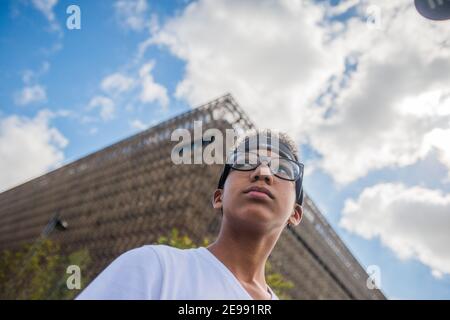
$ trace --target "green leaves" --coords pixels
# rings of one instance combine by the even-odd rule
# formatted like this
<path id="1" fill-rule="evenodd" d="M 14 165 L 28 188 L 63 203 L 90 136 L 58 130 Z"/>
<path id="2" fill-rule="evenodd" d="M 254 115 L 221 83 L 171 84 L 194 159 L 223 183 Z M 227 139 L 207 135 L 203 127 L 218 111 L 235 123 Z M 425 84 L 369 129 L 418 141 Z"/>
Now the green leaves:
<path id="1" fill-rule="evenodd" d="M 73 299 L 80 290 L 69 290 L 66 285 L 66 280 L 69 275 L 65 272 L 69 265 L 77 265 L 84 271 L 90 262 L 88 250 L 79 250 L 67 255 L 61 252 L 59 244 L 55 243 L 48 239 L 41 238 L 32 244 L 25 244 L 13 252 L 13 251 L 6 250 L 0 253 L 0 299 L 29 299 L 33 300 L 52 299 Z M 89 282 L 82 277 L 82 285 Z"/>

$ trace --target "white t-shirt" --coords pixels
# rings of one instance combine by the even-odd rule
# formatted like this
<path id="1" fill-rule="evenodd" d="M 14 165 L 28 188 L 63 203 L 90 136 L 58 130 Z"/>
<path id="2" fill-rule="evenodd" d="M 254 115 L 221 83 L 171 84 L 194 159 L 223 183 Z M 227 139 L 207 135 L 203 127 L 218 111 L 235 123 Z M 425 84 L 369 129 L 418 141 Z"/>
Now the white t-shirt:
<path id="1" fill-rule="evenodd" d="M 109 300 L 124 299 L 177 300 L 232 300 L 236 299 L 249 300 L 253 299 L 230 270 L 205 247 L 201 247 L 193 249 L 180 249 L 164 245 L 146 245 L 126 252 L 116 259 L 90 283 L 88 287 L 78 295 L 76 299 L 102 299 Z M 272 296 L 272 300 L 278 300 L 276 294 L 268 287 L 268 291 Z"/>

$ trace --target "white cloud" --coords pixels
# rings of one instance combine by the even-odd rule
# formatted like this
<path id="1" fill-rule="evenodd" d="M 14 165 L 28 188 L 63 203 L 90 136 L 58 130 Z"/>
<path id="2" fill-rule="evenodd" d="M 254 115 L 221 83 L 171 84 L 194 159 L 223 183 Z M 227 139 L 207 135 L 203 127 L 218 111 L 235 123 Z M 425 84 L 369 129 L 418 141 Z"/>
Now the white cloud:
<path id="1" fill-rule="evenodd" d="M 151 62 L 145 64 L 140 68 L 139 72 L 142 88 L 140 95 L 140 101 L 144 103 L 149 103 L 157 101 L 163 108 L 167 107 L 169 100 L 167 92 L 167 89 L 163 86 L 155 82 L 151 73 L 155 65 L 154 61 L 149 61 Z"/>
<path id="2" fill-rule="evenodd" d="M 102 79 L 100 86 L 104 94 L 95 95 L 88 104 L 88 110 L 92 110 L 96 108 L 100 109 L 100 118 L 105 121 L 115 118 L 116 105 L 122 105 L 126 111 L 131 112 L 134 110 L 134 105 L 136 102 L 145 103 L 158 103 L 165 109 L 169 102 L 167 90 L 163 85 L 156 83 L 153 77 L 152 72 L 156 63 L 153 60 L 140 66 L 134 71 L 138 73 L 136 78 L 117 72 L 111 74 Z M 147 126 L 136 120 L 131 122 L 129 126 L 140 130 Z M 82 123 L 96 122 L 94 118 L 84 115 L 81 119 Z"/>
<path id="3" fill-rule="evenodd" d="M 437 137 L 428 133 L 436 129 L 449 129 L 449 115 L 442 106 L 443 97 L 450 95 L 450 51 L 447 26 L 426 20 L 417 14 L 410 0 L 393 0 L 376 1 L 381 13 L 380 29 L 369 28 L 364 17 L 371 2 L 367 1 L 352 1 L 337 7 L 306 1 L 273 1 L 201 0 L 189 4 L 183 12 L 168 21 L 147 40 L 143 44 L 144 49 L 148 43 L 165 46 L 176 56 L 186 62 L 184 77 L 177 87 L 176 96 L 195 106 L 223 93 L 231 92 L 259 126 L 287 131 L 297 137 L 299 141 L 309 143 L 322 157 L 319 166 L 339 183 L 348 183 L 364 176 L 372 170 L 395 166 L 406 166 L 423 158 L 438 143 L 429 141 Z M 344 22 L 326 22 L 323 17 L 344 12 L 356 4 L 361 15 Z M 357 62 L 357 68 L 351 72 L 345 69 L 345 61 Z M 428 108 L 421 97 L 428 97 L 437 108 Z"/>
<path id="4" fill-rule="evenodd" d="M 333 111 L 328 118 L 317 117 L 309 133 L 311 145 L 324 156 L 321 164 L 323 169 L 341 183 L 347 183 L 365 175 L 371 170 L 392 166 L 406 166 L 424 158 L 431 148 L 432 142 L 425 140 L 425 136 L 436 128 L 447 127 L 450 119 L 448 109 L 450 99 L 443 100 L 450 92 L 448 85 L 450 81 L 450 48 L 440 48 L 440 43 L 445 40 L 445 31 L 423 19 L 418 18 L 412 3 L 407 6 L 398 6 L 396 11 L 400 18 L 386 8 L 382 33 L 364 27 L 364 22 L 354 21 L 343 38 L 343 43 L 352 43 L 351 38 L 355 42 L 354 49 L 358 51 L 358 71 L 348 77 L 346 85 L 336 90 L 337 97 L 327 107 Z M 415 34 L 414 39 L 405 35 Z"/>
<path id="5" fill-rule="evenodd" d="M 95 96 L 90 100 L 89 105 L 89 109 L 99 108 L 100 110 L 100 117 L 105 121 L 110 120 L 114 118 L 115 109 L 115 105 L 113 101 L 109 98 L 104 96 Z"/>
<path id="6" fill-rule="evenodd" d="M 450 273 L 450 252 L 447 247 L 450 242 L 450 194 L 444 194 L 440 191 L 419 187 L 407 187 L 401 184 L 380 184 L 364 189 L 356 200 L 346 200 L 340 224 L 345 229 L 366 239 L 379 238 L 381 242 L 395 252 L 400 259 L 416 259 L 431 268 L 432 273 L 436 278 Z"/>
<path id="7" fill-rule="evenodd" d="M 35 77 L 35 73 L 31 70 L 28 69 L 23 72 L 22 81 L 26 84 L 28 84 L 32 82 L 34 77 Z"/>
<path id="8" fill-rule="evenodd" d="M 167 46 L 173 54 L 186 62 L 184 79 L 177 85 L 176 96 L 187 100 L 191 105 L 195 106 L 227 92 L 231 92 L 259 126 L 285 130 L 298 135 L 298 127 L 304 123 L 306 107 L 314 101 L 318 92 L 332 73 L 341 73 L 344 69 L 344 61 L 341 49 L 331 53 L 332 49 L 323 43 L 327 31 L 317 25 L 323 19 L 323 9 L 308 1 L 208 1 L 190 3 L 182 14 L 170 20 L 153 35 L 152 40 L 154 44 Z"/>
<path id="9" fill-rule="evenodd" d="M 60 28 L 55 18 L 54 9 L 58 2 L 58 0 L 31 0 L 31 2 L 35 8 L 43 14 L 49 22 L 52 30 L 55 31 L 60 31 Z"/>
<path id="10" fill-rule="evenodd" d="M 40 102 L 45 101 L 47 100 L 46 91 L 44 87 L 40 85 L 34 85 L 30 86 L 27 86 L 15 94 L 14 99 L 14 100 L 17 105 L 26 105 L 32 103 Z"/>
<path id="11" fill-rule="evenodd" d="M 61 164 L 64 158 L 63 149 L 68 143 L 68 140 L 54 127 L 49 124 L 49 121 L 53 115 L 47 110 L 39 112 L 37 116 L 33 118 L 21 117 L 14 115 L 3 118 L 0 118 L 0 191 L 3 191 L 27 180 L 45 173 Z"/>
<path id="12" fill-rule="evenodd" d="M 86 115 L 81 115 L 83 116 L 79 117 L 81 123 L 84 124 L 89 124 L 98 122 L 99 120 L 95 117 L 90 116 Z"/>
<path id="13" fill-rule="evenodd" d="M 35 7 L 37 9 L 50 21 L 54 21 L 55 20 L 55 16 L 53 10 L 54 6 L 58 3 L 58 0 L 32 0 L 32 3 Z"/>
<path id="14" fill-rule="evenodd" d="M 138 119 L 137 119 L 130 121 L 130 126 L 134 129 L 136 129 L 140 131 L 145 129 L 148 128 L 148 125 L 147 125 Z"/>
<path id="15" fill-rule="evenodd" d="M 127 29 L 130 29 L 134 31 L 140 31 L 147 27 L 149 22 L 147 21 L 146 12 L 147 14 L 148 5 L 146 0 L 119 0 L 114 3 L 115 12 L 120 24 Z"/>
<path id="16" fill-rule="evenodd" d="M 48 61 L 44 61 L 41 65 L 39 69 L 35 71 L 28 69 L 25 70 L 22 75 L 22 80 L 24 84 L 29 85 L 32 83 L 37 81 L 37 79 L 48 72 L 50 68 L 50 64 Z"/>
<path id="17" fill-rule="evenodd" d="M 25 86 L 24 88 L 14 94 L 14 100 L 15 104 L 20 105 L 27 105 L 27 104 L 45 101 L 47 100 L 46 88 L 43 86 L 37 83 L 39 78 L 43 75 L 47 73 L 50 68 L 50 64 L 48 61 L 44 61 L 36 72 L 27 68 L 22 74 L 22 80 Z"/>
<path id="18" fill-rule="evenodd" d="M 98 129 L 97 127 L 93 127 L 88 130 L 90 131 L 88 131 L 90 135 L 96 135 L 98 133 Z"/>
<path id="19" fill-rule="evenodd" d="M 358 5 L 359 3 L 360 5 L 360 0 L 350 0 L 344 1 L 346 0 L 342 1 L 339 1 L 341 2 L 334 6 L 330 6 L 328 9 L 328 14 L 332 16 L 335 15 L 339 15 L 344 13 L 349 10 L 349 9 Z"/>
<path id="20" fill-rule="evenodd" d="M 117 94 L 121 94 L 119 93 L 125 92 L 132 88 L 134 81 L 133 79 L 124 75 L 120 73 L 114 73 L 104 78 L 101 83 L 101 88 L 106 92 L 112 95 Z"/>
<path id="21" fill-rule="evenodd" d="M 426 134 L 424 140 L 427 145 L 437 150 L 439 160 L 449 168 L 450 168 L 450 129 L 445 129 L 437 128 Z M 450 172 L 449 170 L 446 183 L 450 180 Z"/>

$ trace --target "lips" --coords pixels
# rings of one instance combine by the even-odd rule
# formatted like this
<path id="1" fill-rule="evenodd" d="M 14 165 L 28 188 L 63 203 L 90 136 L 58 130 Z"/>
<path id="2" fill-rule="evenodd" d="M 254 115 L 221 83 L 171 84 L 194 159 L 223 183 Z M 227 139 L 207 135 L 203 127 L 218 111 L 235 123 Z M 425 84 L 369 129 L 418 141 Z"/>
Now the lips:
<path id="1" fill-rule="evenodd" d="M 274 199 L 274 197 L 272 193 L 267 188 L 255 186 L 251 186 L 247 188 L 244 191 L 245 194 L 249 194 L 256 197 L 264 197 L 268 196 L 269 198 Z"/>

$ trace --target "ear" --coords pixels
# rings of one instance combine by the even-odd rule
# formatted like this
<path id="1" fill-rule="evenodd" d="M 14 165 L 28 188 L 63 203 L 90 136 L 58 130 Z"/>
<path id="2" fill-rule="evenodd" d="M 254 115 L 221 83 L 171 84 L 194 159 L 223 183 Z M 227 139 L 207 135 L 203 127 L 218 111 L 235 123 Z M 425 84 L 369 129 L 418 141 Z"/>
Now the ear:
<path id="1" fill-rule="evenodd" d="M 303 214 L 303 207 L 297 203 L 296 203 L 294 207 L 294 208 L 293 212 L 289 218 L 288 222 L 290 225 L 297 226 L 301 221 Z"/>
<path id="2" fill-rule="evenodd" d="M 223 193 L 223 189 L 216 189 L 213 194 L 212 203 L 214 209 L 221 209 L 222 207 L 223 202 L 222 199 Z"/>

